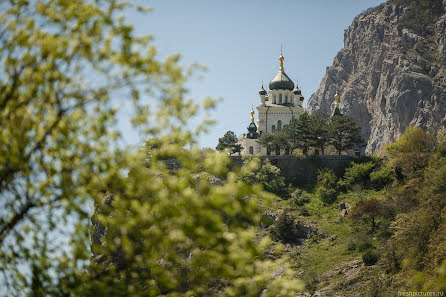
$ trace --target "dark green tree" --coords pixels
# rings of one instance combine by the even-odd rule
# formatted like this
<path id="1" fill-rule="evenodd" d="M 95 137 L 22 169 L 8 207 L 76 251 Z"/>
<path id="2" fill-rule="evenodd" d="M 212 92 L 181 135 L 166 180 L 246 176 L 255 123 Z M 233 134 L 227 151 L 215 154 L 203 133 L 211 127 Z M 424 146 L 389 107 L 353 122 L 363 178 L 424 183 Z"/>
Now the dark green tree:
<path id="1" fill-rule="evenodd" d="M 310 126 L 311 124 L 311 119 L 310 115 L 306 112 L 302 113 L 296 120 L 294 117 L 286 127 L 284 131 L 290 143 L 290 149 L 291 153 L 296 149 L 301 149 L 305 153 L 309 148 L 312 144 L 312 135 Z"/>
<path id="2" fill-rule="evenodd" d="M 233 131 L 227 131 L 224 135 L 223 137 L 219 138 L 219 142 L 216 148 L 219 151 L 224 151 L 225 149 L 229 149 L 231 155 L 235 153 L 239 153 L 241 150 L 241 145 L 237 145 L 236 143 L 237 141 L 237 137 Z"/>
<path id="3" fill-rule="evenodd" d="M 330 142 L 337 150 L 340 156 L 341 152 L 346 150 L 351 149 L 356 145 L 362 143 L 361 129 L 357 123 L 353 118 L 348 116 L 334 115 L 329 122 L 328 131 L 330 138 Z"/>
<path id="4" fill-rule="evenodd" d="M 259 137 L 258 142 L 261 146 L 266 148 L 268 151 L 272 151 L 275 147 L 276 143 L 274 135 L 274 133 L 264 133 Z"/>
<path id="5" fill-rule="evenodd" d="M 320 113 L 311 114 L 309 119 L 310 125 L 308 126 L 309 130 L 309 136 L 311 145 L 320 149 L 323 156 L 325 153 L 325 149 L 326 145 L 331 141 L 330 136 L 328 123 L 327 119 L 323 117 Z"/>
<path id="6" fill-rule="evenodd" d="M 283 197 L 287 192 L 285 181 L 284 177 L 282 176 L 279 168 L 271 164 L 268 159 L 261 159 L 258 157 L 249 155 L 244 157 L 243 156 L 244 164 L 251 164 L 252 166 L 250 170 L 243 171 L 241 175 L 241 179 L 245 182 L 249 184 L 255 184 L 257 183 L 262 184 L 265 190 Z"/>

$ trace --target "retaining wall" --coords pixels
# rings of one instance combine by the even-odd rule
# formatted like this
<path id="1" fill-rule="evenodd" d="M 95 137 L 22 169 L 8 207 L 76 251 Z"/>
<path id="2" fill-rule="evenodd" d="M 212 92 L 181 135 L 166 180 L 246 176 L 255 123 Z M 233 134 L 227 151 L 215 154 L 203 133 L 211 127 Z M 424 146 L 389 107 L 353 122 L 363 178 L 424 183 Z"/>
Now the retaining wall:
<path id="1" fill-rule="evenodd" d="M 347 164 L 353 160 L 354 156 L 340 155 L 312 155 L 310 156 L 261 156 L 262 159 L 268 158 L 272 164 L 280 168 L 282 174 L 286 179 L 287 181 L 297 185 L 305 184 L 314 180 L 318 169 L 321 168 L 328 168 L 333 170 L 335 174 L 339 177 L 343 176 Z M 231 156 L 233 165 L 241 165 L 243 161 L 241 156 Z"/>

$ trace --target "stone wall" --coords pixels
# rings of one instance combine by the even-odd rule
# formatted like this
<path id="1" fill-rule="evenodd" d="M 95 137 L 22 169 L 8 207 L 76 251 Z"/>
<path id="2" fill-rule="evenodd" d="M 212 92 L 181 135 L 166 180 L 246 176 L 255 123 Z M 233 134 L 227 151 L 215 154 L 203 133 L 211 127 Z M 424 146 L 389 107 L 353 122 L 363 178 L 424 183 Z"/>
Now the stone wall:
<path id="1" fill-rule="evenodd" d="M 342 176 L 344 173 L 346 165 L 354 159 L 354 156 L 340 155 L 314 155 L 310 156 L 304 156 L 300 157 L 296 156 L 263 156 L 260 158 L 268 158 L 272 164 L 280 168 L 282 175 L 286 178 L 288 182 L 298 185 L 303 185 L 315 179 L 317 170 L 320 168 L 328 168 L 333 170 L 338 177 Z M 232 156 L 233 165 L 238 165 L 242 164 L 242 157 L 238 156 Z"/>

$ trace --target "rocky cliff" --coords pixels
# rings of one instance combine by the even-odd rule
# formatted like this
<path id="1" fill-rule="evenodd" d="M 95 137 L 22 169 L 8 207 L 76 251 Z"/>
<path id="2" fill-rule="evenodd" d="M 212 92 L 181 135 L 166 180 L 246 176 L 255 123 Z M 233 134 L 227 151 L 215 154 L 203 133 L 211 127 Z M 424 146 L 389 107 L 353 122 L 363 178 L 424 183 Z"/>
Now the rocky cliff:
<path id="1" fill-rule="evenodd" d="M 446 126 L 446 0 L 391 0 L 357 16 L 344 34 L 344 47 L 335 57 L 332 66 L 328 67 L 319 89 L 309 98 L 308 107 L 309 111 L 330 114 L 334 107 L 333 99 L 337 86 L 341 99 L 340 106 L 343 113 L 351 115 L 361 123 L 364 137 L 367 141 L 366 152 L 375 152 L 384 144 L 393 141 L 410 125 L 417 125 L 434 132 Z"/>

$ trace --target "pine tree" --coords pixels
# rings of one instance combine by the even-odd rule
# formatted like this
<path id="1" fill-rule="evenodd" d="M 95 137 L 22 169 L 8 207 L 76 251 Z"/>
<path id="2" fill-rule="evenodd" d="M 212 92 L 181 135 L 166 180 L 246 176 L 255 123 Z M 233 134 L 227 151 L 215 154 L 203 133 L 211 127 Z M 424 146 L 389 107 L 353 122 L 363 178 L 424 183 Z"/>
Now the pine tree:
<path id="1" fill-rule="evenodd" d="M 329 122 L 329 128 L 328 132 L 330 137 L 330 142 L 337 150 L 340 156 L 341 152 L 346 150 L 351 149 L 357 144 L 361 144 L 362 142 L 361 130 L 359 126 L 353 118 L 348 116 L 338 115 L 334 115 Z"/>

